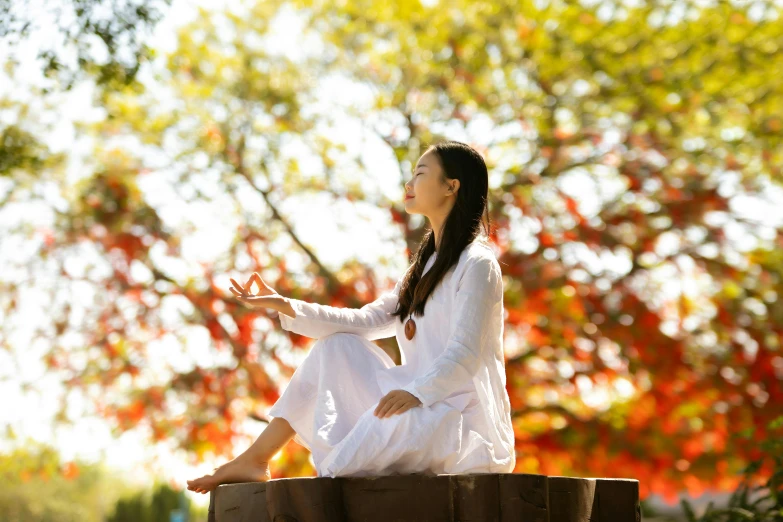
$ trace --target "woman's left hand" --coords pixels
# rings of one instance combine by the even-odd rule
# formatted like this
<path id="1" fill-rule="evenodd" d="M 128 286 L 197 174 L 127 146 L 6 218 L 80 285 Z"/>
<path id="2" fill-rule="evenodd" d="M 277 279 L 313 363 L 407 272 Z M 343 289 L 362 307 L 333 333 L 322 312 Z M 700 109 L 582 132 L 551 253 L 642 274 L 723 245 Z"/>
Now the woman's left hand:
<path id="1" fill-rule="evenodd" d="M 412 408 L 422 404 L 420 400 L 410 393 L 404 390 L 392 390 L 380 400 L 378 405 L 373 414 L 380 418 L 388 417 L 395 414 L 400 414 Z"/>

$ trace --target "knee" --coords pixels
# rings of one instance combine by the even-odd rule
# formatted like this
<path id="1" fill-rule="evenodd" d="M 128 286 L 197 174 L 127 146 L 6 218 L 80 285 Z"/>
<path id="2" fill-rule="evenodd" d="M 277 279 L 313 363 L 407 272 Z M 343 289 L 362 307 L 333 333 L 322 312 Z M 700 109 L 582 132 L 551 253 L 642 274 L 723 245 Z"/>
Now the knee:
<path id="1" fill-rule="evenodd" d="M 320 341 L 328 342 L 332 342 L 337 341 L 338 343 L 344 340 L 349 338 L 351 339 L 357 337 L 357 335 L 352 333 L 344 332 L 336 332 L 319 338 Z"/>
<path id="2" fill-rule="evenodd" d="M 349 348 L 355 340 L 356 334 L 339 332 L 320 337 L 314 344 L 311 349 L 327 350 L 333 352 L 337 350 L 344 351 L 349 349 Z"/>
<path id="3" fill-rule="evenodd" d="M 408 428 L 414 426 L 419 426 L 417 415 L 416 408 L 411 408 L 402 412 L 397 412 L 390 416 L 381 418 L 375 415 L 374 413 L 380 402 L 378 400 L 370 410 L 370 414 L 373 418 L 373 422 L 381 424 L 392 424 L 396 430 Z"/>
<path id="4" fill-rule="evenodd" d="M 347 346 L 356 341 L 357 334 L 355 334 L 344 332 L 339 332 L 327 335 L 318 338 L 318 342 L 316 344 L 323 346 Z"/>

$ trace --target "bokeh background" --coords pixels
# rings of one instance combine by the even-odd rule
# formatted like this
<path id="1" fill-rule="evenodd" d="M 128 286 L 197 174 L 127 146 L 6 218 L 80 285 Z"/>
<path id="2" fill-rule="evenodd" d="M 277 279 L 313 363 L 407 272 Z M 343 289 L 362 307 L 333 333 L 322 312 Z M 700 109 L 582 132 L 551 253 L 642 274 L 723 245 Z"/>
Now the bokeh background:
<path id="1" fill-rule="evenodd" d="M 639 479 L 645 520 L 685 520 L 688 499 L 703 516 L 707 501 L 723 503 L 746 484 L 760 488 L 782 467 L 772 444 L 783 436 L 783 339 L 783 81 L 783 1 L 525 1 L 408 0 L 187 2 L 62 0 L 2 3 L 0 39 L 0 510 L 22 520 L 203 520 L 208 496 L 182 491 L 186 482 L 243 452 L 264 428 L 267 412 L 314 341 L 283 331 L 274 313 L 244 308 L 231 297 L 229 277 L 245 282 L 255 270 L 283 296 L 357 309 L 394 285 L 429 223 L 404 211 L 404 184 L 425 147 L 443 138 L 467 142 L 483 153 L 489 168 L 492 241 L 504 274 L 507 372 L 517 443 L 517 473 Z M 273 477 L 315 476 L 309 452 L 292 441 L 272 461 Z M 375 341 L 392 355 L 398 353 L 394 338 Z"/>

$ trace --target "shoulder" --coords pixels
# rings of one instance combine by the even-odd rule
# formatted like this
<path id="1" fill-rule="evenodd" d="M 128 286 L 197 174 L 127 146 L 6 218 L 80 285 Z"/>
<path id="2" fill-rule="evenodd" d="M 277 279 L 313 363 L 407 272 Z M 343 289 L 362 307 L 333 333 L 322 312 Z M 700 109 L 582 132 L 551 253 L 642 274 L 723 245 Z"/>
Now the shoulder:
<path id="1" fill-rule="evenodd" d="M 459 264 L 459 273 L 458 275 L 460 279 L 467 274 L 472 274 L 485 277 L 490 275 L 500 277 L 501 271 L 495 252 L 489 244 L 477 239 L 466 247 L 461 254 Z"/>
<path id="2" fill-rule="evenodd" d="M 464 249 L 461 255 L 462 257 L 460 260 L 462 264 L 468 264 L 472 265 L 476 264 L 485 265 L 493 265 L 499 269 L 499 262 L 497 261 L 497 257 L 491 245 L 486 242 L 479 239 L 477 239 Z"/>

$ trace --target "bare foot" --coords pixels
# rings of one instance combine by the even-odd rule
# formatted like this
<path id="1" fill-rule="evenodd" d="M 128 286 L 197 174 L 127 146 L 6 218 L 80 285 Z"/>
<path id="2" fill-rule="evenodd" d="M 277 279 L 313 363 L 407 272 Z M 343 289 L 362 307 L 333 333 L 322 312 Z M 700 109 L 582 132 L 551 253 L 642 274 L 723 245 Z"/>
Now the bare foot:
<path id="1" fill-rule="evenodd" d="M 249 482 L 262 482 L 270 480 L 271 477 L 267 462 L 260 462 L 241 456 L 215 469 L 214 473 L 203 476 L 194 480 L 187 480 L 189 490 L 201 493 L 207 493 L 211 491 L 221 484 Z"/>

